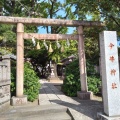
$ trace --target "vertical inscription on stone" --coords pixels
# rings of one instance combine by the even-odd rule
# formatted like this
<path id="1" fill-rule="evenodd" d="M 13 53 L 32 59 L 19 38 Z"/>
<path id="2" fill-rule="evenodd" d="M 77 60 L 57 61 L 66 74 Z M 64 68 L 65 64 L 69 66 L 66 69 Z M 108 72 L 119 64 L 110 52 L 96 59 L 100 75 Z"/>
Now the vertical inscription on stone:
<path id="1" fill-rule="evenodd" d="M 115 69 L 111 69 L 111 75 L 114 75 L 115 77 L 116 71 Z"/>
<path id="2" fill-rule="evenodd" d="M 101 63 L 102 79 L 103 96 L 104 112 L 109 116 L 116 116 L 120 115 L 120 88 L 119 73 L 118 58 L 117 41 L 117 36 L 115 31 L 105 31 L 100 34 L 100 49 Z"/>
<path id="3" fill-rule="evenodd" d="M 110 43 L 109 46 L 111 50 L 113 46 L 114 48 L 114 44 Z"/>

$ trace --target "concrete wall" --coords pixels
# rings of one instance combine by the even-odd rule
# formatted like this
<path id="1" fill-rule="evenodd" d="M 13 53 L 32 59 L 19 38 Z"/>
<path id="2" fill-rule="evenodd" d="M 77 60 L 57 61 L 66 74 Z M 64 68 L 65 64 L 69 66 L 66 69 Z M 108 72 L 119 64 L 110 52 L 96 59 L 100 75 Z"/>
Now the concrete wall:
<path id="1" fill-rule="evenodd" d="M 3 109 L 10 105 L 10 86 L 11 80 L 11 76 L 10 72 L 11 74 L 10 67 L 10 57 L 6 55 L 2 57 L 1 56 L 0 63 L 0 112 L 2 110 L 3 112 Z"/>

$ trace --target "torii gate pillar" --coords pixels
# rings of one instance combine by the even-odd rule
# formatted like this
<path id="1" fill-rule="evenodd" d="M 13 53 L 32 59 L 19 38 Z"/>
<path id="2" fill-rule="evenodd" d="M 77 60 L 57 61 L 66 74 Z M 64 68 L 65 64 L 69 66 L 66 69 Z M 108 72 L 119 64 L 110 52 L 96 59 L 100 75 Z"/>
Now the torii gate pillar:
<path id="1" fill-rule="evenodd" d="M 80 99 L 92 99 L 92 92 L 88 92 L 87 81 L 86 65 L 85 53 L 84 44 L 83 30 L 83 26 L 79 26 L 78 29 L 78 33 L 79 37 L 78 42 L 78 47 L 79 61 L 80 75 L 80 81 L 81 87 L 81 91 L 78 91 L 77 94 Z"/>
<path id="2" fill-rule="evenodd" d="M 16 97 L 13 97 L 12 100 L 12 105 L 19 105 L 26 104 L 27 102 L 27 96 L 24 96 L 23 92 L 24 86 L 24 41 L 23 37 L 24 29 L 24 25 L 21 23 L 17 23 L 17 58 L 16 73 Z"/>
<path id="3" fill-rule="evenodd" d="M 17 61 L 16 76 L 16 96 L 18 97 L 23 96 L 23 88 L 24 74 L 24 42 L 23 37 L 24 29 L 24 25 L 22 23 L 18 23 L 17 26 Z"/>

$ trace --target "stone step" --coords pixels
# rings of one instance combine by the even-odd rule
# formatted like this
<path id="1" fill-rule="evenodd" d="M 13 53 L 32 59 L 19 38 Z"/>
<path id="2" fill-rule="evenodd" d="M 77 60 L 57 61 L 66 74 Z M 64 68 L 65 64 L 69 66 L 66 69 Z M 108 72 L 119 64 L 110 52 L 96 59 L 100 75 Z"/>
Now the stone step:
<path id="1" fill-rule="evenodd" d="M 11 116 L 7 117 L 9 116 L 1 117 L 0 116 L 0 120 L 72 120 L 71 116 L 67 113 L 65 112 L 58 112 L 60 113 L 55 113 L 41 114 L 43 115 L 39 114 L 36 115 L 32 114 L 24 116 L 20 115 L 22 116 Z"/>
<path id="2" fill-rule="evenodd" d="M 39 115 L 31 115 L 18 118 L 17 120 L 72 120 L 70 116 L 65 112 L 60 112 L 58 113 L 51 113 Z M 11 118 L 11 120 L 12 120 L 12 119 Z"/>
<path id="3" fill-rule="evenodd" d="M 44 105 L 42 106 L 35 106 L 29 107 L 31 106 L 23 107 L 16 107 L 9 110 L 5 112 L 0 115 L 0 120 L 29 120 L 27 119 L 32 120 L 72 120 L 71 114 L 69 114 L 69 110 L 66 107 L 58 105 Z"/>

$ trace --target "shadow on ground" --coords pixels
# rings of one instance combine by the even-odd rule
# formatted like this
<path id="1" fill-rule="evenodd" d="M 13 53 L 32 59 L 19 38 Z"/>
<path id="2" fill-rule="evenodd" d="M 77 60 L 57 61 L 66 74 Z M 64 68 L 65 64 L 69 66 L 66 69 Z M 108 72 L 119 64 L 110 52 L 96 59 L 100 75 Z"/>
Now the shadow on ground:
<path id="1" fill-rule="evenodd" d="M 42 88 L 41 94 L 45 94 L 45 92 L 48 96 L 52 96 L 50 95 L 54 94 L 59 98 L 57 99 L 49 99 L 49 102 L 52 104 L 56 104 L 64 106 L 68 108 L 69 108 L 70 111 L 74 118 L 77 118 L 74 120 L 96 120 L 97 118 L 97 113 L 99 112 L 103 112 L 103 105 L 102 101 L 98 99 L 97 101 L 97 99 L 91 100 L 80 100 L 79 98 L 75 97 L 71 97 L 65 96 L 63 92 L 62 93 L 61 89 L 59 85 L 55 85 L 54 83 L 54 87 L 52 83 L 44 83 L 44 86 Z"/>
<path id="2" fill-rule="evenodd" d="M 66 107 L 71 108 L 70 110 L 73 116 L 76 115 L 80 116 L 81 118 L 85 118 L 83 117 L 87 116 L 86 119 L 88 117 L 94 120 L 97 119 L 97 112 L 102 112 L 103 111 L 102 102 L 95 101 L 93 100 L 79 101 L 80 104 L 77 105 L 73 103 L 66 102 L 64 101 L 60 102 L 60 100 L 50 100 L 50 102 L 58 104 Z M 74 112 L 77 111 L 76 113 Z M 76 111 L 73 111 L 74 110 Z"/>

